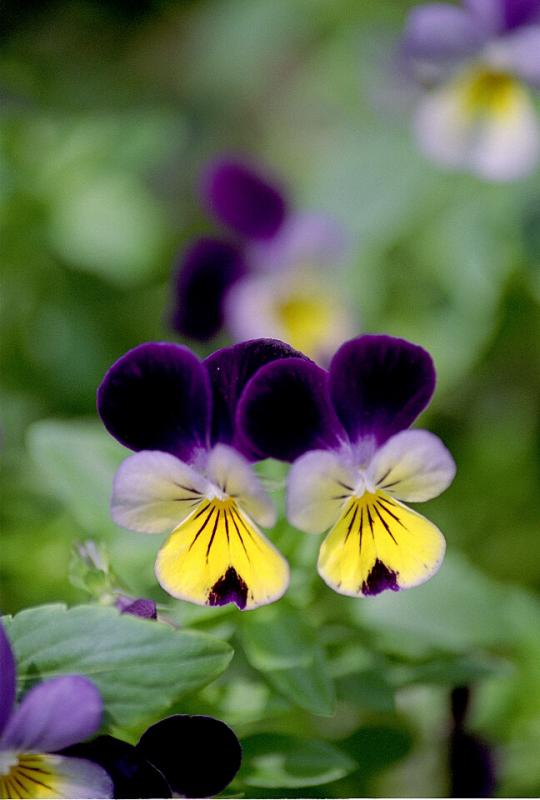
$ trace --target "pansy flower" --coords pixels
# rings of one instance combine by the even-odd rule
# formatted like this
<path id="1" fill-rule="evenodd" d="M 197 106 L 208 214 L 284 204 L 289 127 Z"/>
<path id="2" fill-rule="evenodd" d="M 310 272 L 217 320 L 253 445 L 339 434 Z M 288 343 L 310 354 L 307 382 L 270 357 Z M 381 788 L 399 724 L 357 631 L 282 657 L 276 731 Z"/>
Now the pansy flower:
<path id="1" fill-rule="evenodd" d="M 173 596 L 203 605 L 221 605 L 233 602 L 240 608 L 251 609 L 279 598 L 287 588 L 289 576 L 288 564 L 257 526 L 272 527 L 276 519 L 273 504 L 250 465 L 251 452 L 236 438 L 236 409 L 247 382 L 264 364 L 299 354 L 287 345 L 274 340 L 257 340 L 219 350 L 202 362 L 186 347 L 169 343 L 146 343 L 124 354 L 107 372 L 98 391 L 98 411 L 108 431 L 124 445 L 138 452 L 124 460 L 115 477 L 111 507 L 113 519 L 121 526 L 144 533 L 173 532 L 158 553 L 155 570 L 160 585 Z"/>
<path id="2" fill-rule="evenodd" d="M 352 315 L 346 304 L 335 290 L 335 269 L 342 266 L 345 249 L 345 235 L 336 222 L 325 214 L 293 212 L 281 189 L 259 170 L 237 159 L 220 158 L 208 165 L 201 182 L 201 194 L 204 207 L 230 234 L 231 238 L 203 237 L 191 243 L 181 258 L 175 273 L 173 327 L 184 336 L 204 341 L 213 338 L 224 326 L 235 341 L 268 336 L 285 340 L 309 355 L 324 360 L 352 329 Z"/>
<path id="3" fill-rule="evenodd" d="M 230 784 L 241 766 L 242 750 L 237 737 L 230 727 L 220 720 L 205 715 L 183 715 L 177 714 L 166 718 L 149 727 L 134 746 L 109 735 L 100 736 L 90 742 L 68 748 L 67 754 L 92 760 L 103 767 L 114 781 L 114 796 L 120 798 L 168 798 L 174 795 L 193 798 L 214 796 L 222 791 Z"/>
<path id="4" fill-rule="evenodd" d="M 102 767 L 83 758 L 66 757 L 55 752 L 92 736 L 100 727 L 103 709 L 101 697 L 96 686 L 85 677 L 74 675 L 51 678 L 36 685 L 26 693 L 20 704 L 16 708 L 16 671 L 14 655 L 3 627 L 0 622 L 0 798 L 108 798 L 113 796 L 113 785 L 110 777 Z"/>
<path id="5" fill-rule="evenodd" d="M 440 440 L 426 430 L 407 430 L 429 401 L 435 386 L 435 371 L 429 354 L 419 346 L 388 336 L 364 335 L 343 344 L 333 358 L 328 372 L 313 363 L 293 358 L 265 366 L 249 381 L 238 407 L 238 424 L 245 443 L 260 457 L 266 456 L 293 462 L 288 478 L 288 520 L 302 531 L 317 534 L 330 530 L 320 549 L 318 571 L 329 586 L 343 594 L 357 596 L 417 586 L 438 570 L 445 552 L 445 540 L 437 527 L 404 503 L 428 501 L 446 489 L 455 475 L 454 461 Z"/>
<path id="6" fill-rule="evenodd" d="M 410 13 L 403 38 L 403 52 L 407 63 L 428 90 L 419 103 L 415 121 L 416 136 L 422 150 L 434 160 L 451 168 L 465 169 L 487 179 L 510 180 L 524 176 L 534 168 L 540 156 L 540 122 L 535 111 L 530 90 L 540 88 L 540 0 L 463 0 L 462 7 L 443 2 L 418 6 Z"/>

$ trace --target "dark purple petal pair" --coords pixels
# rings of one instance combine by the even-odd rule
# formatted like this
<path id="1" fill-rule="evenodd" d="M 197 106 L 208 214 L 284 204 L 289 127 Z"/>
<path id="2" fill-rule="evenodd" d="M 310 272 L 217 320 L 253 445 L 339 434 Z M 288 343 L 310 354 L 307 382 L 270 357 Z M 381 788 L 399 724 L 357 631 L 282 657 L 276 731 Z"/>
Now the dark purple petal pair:
<path id="1" fill-rule="evenodd" d="M 431 357 L 420 347 L 403 340 L 381 335 L 365 335 L 345 343 L 335 354 L 328 372 L 307 361 L 288 359 L 274 363 L 260 369 L 248 384 L 238 406 L 238 426 L 245 448 L 249 448 L 261 458 L 269 456 L 290 462 L 308 450 L 337 448 L 343 442 L 356 443 L 366 437 L 372 437 L 379 446 L 397 432 L 408 427 L 427 405 L 434 391 L 435 373 Z"/>
<path id="2" fill-rule="evenodd" d="M 172 328 L 182 335 L 201 341 L 207 341 L 218 333 L 224 322 L 224 300 L 229 289 L 249 272 L 241 245 L 222 239 L 205 237 L 194 241 L 181 258 L 175 271 L 173 291 L 174 303 L 171 319 Z M 240 160 L 222 157 L 209 164 L 204 172 L 200 189 L 202 202 L 209 212 L 243 242 L 267 242 L 281 229 L 287 215 L 286 198 L 275 184 L 251 166 Z"/>
<path id="3" fill-rule="evenodd" d="M 170 453 L 187 462 L 191 461 L 198 451 L 208 449 L 216 443 L 235 444 L 235 419 L 237 405 L 246 383 L 259 368 L 271 361 L 301 355 L 288 345 L 276 340 L 260 339 L 219 350 L 202 363 L 184 346 L 166 343 L 149 343 L 138 346 L 121 357 L 107 372 L 98 390 L 97 399 L 98 411 L 108 431 L 121 443 L 133 450 L 161 450 Z"/>
<path id="4" fill-rule="evenodd" d="M 135 747 L 110 736 L 101 736 L 91 742 L 67 749 L 64 754 L 89 759 L 104 767 L 114 781 L 115 797 L 132 798 L 171 797 L 173 792 L 178 795 L 195 798 L 215 796 L 228 786 L 240 768 L 242 753 L 240 744 L 235 734 L 224 722 L 207 716 L 173 715 L 148 728 Z"/>

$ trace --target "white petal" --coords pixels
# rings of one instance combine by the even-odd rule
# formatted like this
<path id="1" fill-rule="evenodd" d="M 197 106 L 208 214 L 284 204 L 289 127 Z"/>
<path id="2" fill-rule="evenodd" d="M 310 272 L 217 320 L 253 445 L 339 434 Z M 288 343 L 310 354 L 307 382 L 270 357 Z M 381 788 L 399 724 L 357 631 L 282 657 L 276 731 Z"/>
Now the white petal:
<path id="1" fill-rule="evenodd" d="M 18 763 L 11 772 L 12 780 L 9 775 L 5 778 L 9 784 L 13 782 L 19 793 L 10 796 L 42 798 L 44 800 L 48 798 L 114 798 L 114 785 L 108 773 L 100 766 L 88 760 L 49 754 L 24 753 L 19 756 Z"/>
<path id="2" fill-rule="evenodd" d="M 115 476 L 111 506 L 112 519 L 120 526 L 133 530 L 146 533 L 159 533 L 172 530 L 189 515 L 208 490 L 208 482 L 191 467 L 170 454 L 158 451 L 142 451 L 127 458 L 120 467 Z"/>
<path id="3" fill-rule="evenodd" d="M 339 517 L 344 505 L 352 494 L 359 479 L 359 473 L 337 452 L 320 450 L 308 452 L 295 461 L 290 470 L 287 491 L 287 516 L 292 525 L 308 533 L 321 533 L 331 527 Z"/>
<path id="4" fill-rule="evenodd" d="M 422 502 L 436 497 L 450 485 L 455 475 L 456 469 L 452 456 L 438 437 L 425 430 L 407 430 L 394 435 L 378 450 L 369 466 L 368 477 L 376 487 L 401 500 L 411 502 Z"/>
<path id="5" fill-rule="evenodd" d="M 419 146 L 427 156 L 445 166 L 466 169 L 488 180 L 512 180 L 526 175 L 534 166 L 540 155 L 540 130 L 533 106 L 525 89 L 514 81 L 488 106 L 475 105 L 475 82 L 482 76 L 478 73 L 472 73 L 427 95 L 420 103 L 414 125 Z"/>
<path id="6" fill-rule="evenodd" d="M 221 443 L 214 447 L 209 456 L 207 464 L 207 474 L 210 481 L 224 494 L 236 500 L 238 504 L 255 522 L 264 527 L 272 527 L 276 521 L 276 511 L 272 501 L 262 485 L 249 462 L 234 449 Z"/>

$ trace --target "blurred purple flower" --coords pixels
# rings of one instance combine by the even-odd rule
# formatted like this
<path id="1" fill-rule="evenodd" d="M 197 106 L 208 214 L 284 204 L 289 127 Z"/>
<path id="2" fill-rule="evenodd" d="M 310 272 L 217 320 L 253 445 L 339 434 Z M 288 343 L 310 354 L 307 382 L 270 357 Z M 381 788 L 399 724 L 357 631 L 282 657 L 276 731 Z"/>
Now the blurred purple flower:
<path id="1" fill-rule="evenodd" d="M 100 736 L 88 743 L 69 748 L 66 754 L 87 758 L 101 765 L 111 776 L 114 782 L 115 798 L 136 798 L 171 797 L 173 792 L 177 795 L 196 798 L 214 796 L 226 788 L 237 773 L 241 763 L 242 751 L 238 740 L 231 728 L 221 721 L 211 717 L 199 715 L 173 715 L 149 727 L 135 746 L 110 736 Z"/>
<path id="2" fill-rule="evenodd" d="M 183 335 L 203 341 L 209 340 L 225 326 L 235 341 L 264 337 L 281 338 L 314 357 L 324 360 L 342 340 L 353 332 L 352 314 L 336 289 L 335 269 L 341 266 L 345 249 L 345 234 L 333 219 L 323 214 L 290 212 L 284 193 L 257 170 L 239 160 L 220 158 L 211 163 L 204 172 L 201 191 L 204 205 L 213 216 L 236 236 L 236 241 L 202 238 L 192 243 L 180 260 L 175 272 L 174 305 L 171 321 L 173 328 Z"/>
<path id="3" fill-rule="evenodd" d="M 450 168 L 464 169 L 488 180 L 512 180 L 530 174 L 540 159 L 540 123 L 535 112 L 529 89 L 540 89 L 540 0 L 463 0 L 463 8 L 446 3 L 431 3 L 414 8 L 410 13 L 402 39 L 402 52 L 405 62 L 419 81 L 429 87 L 418 104 L 414 125 L 418 145 L 428 157 Z"/>
<path id="4" fill-rule="evenodd" d="M 98 390 L 98 411 L 108 431 L 120 442 L 136 452 L 121 465 L 115 477 L 111 510 L 114 521 L 125 528 L 146 533 L 173 532 L 156 557 L 156 575 L 162 587 L 172 595 L 202 605 L 221 605 L 233 602 L 240 608 L 253 608 L 280 598 L 287 588 L 289 576 L 288 564 L 256 525 L 271 527 L 276 519 L 273 504 L 251 467 L 252 453 L 238 440 L 236 430 L 237 409 L 246 386 L 261 367 L 269 363 L 302 355 L 278 340 L 255 340 L 217 351 L 202 362 L 184 346 L 166 343 L 144 343 L 125 354 L 108 370 Z"/>
<path id="5" fill-rule="evenodd" d="M 466 730 L 466 720 L 470 697 L 470 689 L 466 687 L 457 687 L 452 690 L 451 697 L 452 725 L 449 740 L 449 754 L 450 796 L 456 798 L 475 797 L 494 797 L 496 786 L 496 764 L 492 748 L 480 737 Z"/>
<path id="6" fill-rule="evenodd" d="M 238 427 L 245 444 L 261 458 L 268 457 L 294 462 L 289 474 L 287 493 L 287 516 L 292 525 L 305 532 L 318 534 L 330 529 L 320 551 L 318 567 L 320 575 L 330 587 L 343 594 L 354 596 L 368 595 L 415 586 L 429 579 L 439 568 L 445 553 L 445 539 L 437 527 L 403 503 L 426 501 L 442 493 L 452 482 L 456 468 L 452 458 L 438 437 L 424 430 L 406 430 L 429 402 L 435 387 L 435 370 L 429 354 L 417 345 L 387 336 L 364 335 L 343 344 L 332 359 L 328 372 L 309 361 L 292 358 L 266 365 L 253 376 L 241 398 L 238 410 Z"/>
<path id="7" fill-rule="evenodd" d="M 87 738 L 97 731 L 101 723 L 103 704 L 97 687 L 88 679 L 77 675 L 52 678 L 40 683 L 27 692 L 19 706 L 15 708 L 16 672 L 14 656 L 3 626 L 0 621 L 0 797 L 78 798 L 108 798 L 113 796 L 112 780 L 103 768 L 85 759 L 64 757 L 56 752 Z"/>

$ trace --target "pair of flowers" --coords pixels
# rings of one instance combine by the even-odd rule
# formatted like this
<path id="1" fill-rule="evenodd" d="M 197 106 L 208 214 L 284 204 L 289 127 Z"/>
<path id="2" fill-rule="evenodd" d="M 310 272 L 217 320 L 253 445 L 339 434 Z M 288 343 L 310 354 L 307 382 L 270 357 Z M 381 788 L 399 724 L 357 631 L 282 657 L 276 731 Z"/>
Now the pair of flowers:
<path id="1" fill-rule="evenodd" d="M 234 342 L 269 336 L 286 340 L 318 360 L 326 361 L 341 341 L 356 329 L 350 311 L 334 284 L 329 285 L 328 267 L 342 264 L 346 246 L 345 233 L 330 216 L 316 212 L 302 212 L 292 209 L 284 191 L 259 167 L 255 167 L 244 159 L 221 156 L 209 163 L 203 171 L 199 192 L 203 205 L 214 220 L 225 228 L 225 235 L 199 237 L 191 242 L 181 257 L 175 271 L 171 324 L 176 331 L 191 339 L 206 341 L 215 337 L 224 326 Z"/>
<path id="2" fill-rule="evenodd" d="M 424 430 L 406 430 L 430 401 L 435 385 L 435 371 L 429 354 L 417 345 L 384 335 L 363 335 L 340 346 L 327 371 L 281 341 L 257 339 L 219 350 L 201 362 L 184 346 L 165 343 L 145 343 L 128 352 L 111 367 L 98 390 L 98 410 L 107 429 L 119 442 L 137 452 L 121 464 L 114 482 L 111 515 L 120 526 L 146 533 L 172 532 L 158 554 L 155 570 L 159 582 L 170 595 L 199 604 L 220 605 L 232 602 L 244 610 L 277 600 L 288 589 L 288 563 L 259 529 L 274 526 L 277 512 L 251 464 L 269 457 L 292 463 L 287 488 L 287 516 L 293 526 L 313 534 L 331 530 L 321 546 L 318 570 L 328 585 L 344 595 L 359 596 L 415 586 L 428 579 L 440 567 L 446 544 L 438 528 L 402 503 L 423 501 L 436 496 L 452 482 L 456 466 L 440 439 Z"/>
<path id="3" fill-rule="evenodd" d="M 164 719 L 147 729 L 135 747 L 110 736 L 100 736 L 90 742 L 83 742 L 99 730 L 103 714 L 103 702 L 95 683 L 78 674 L 51 678 L 35 685 L 16 708 L 16 671 L 14 655 L 3 627 L 0 622 L 0 798 L 54 798 L 171 797 L 173 792 L 188 797 L 207 797 L 218 793 L 229 784 L 240 767 L 241 749 L 237 738 L 231 729 L 221 721 L 205 716 L 177 715 Z M 213 750 L 212 768 L 208 769 L 209 747 Z"/>
<path id="4" fill-rule="evenodd" d="M 428 90 L 420 100 L 415 120 L 415 130 L 420 147 L 430 157 L 448 167 L 465 169 L 490 180 L 509 180 L 526 176 L 536 165 L 540 157 L 540 122 L 535 111 L 530 90 L 540 89 L 540 0 L 464 0 L 461 7 L 443 1 L 419 6 L 411 10 L 402 40 L 402 54 L 412 73 Z"/>

